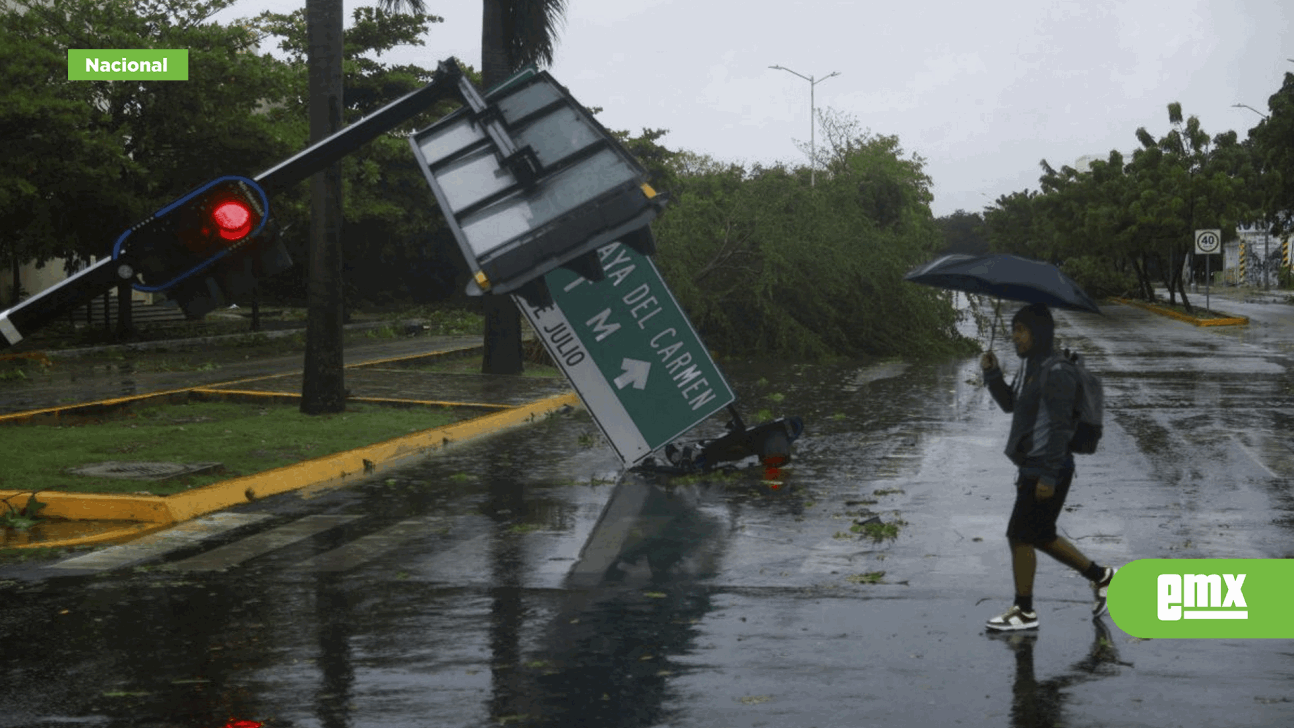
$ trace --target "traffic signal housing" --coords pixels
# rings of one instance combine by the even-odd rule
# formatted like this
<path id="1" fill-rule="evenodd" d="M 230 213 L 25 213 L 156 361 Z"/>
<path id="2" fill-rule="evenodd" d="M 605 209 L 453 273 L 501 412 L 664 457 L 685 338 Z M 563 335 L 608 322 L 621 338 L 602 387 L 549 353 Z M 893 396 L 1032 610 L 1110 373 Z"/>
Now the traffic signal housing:
<path id="1" fill-rule="evenodd" d="M 133 266 L 142 281 L 134 284 L 134 289 L 146 292 L 164 292 L 178 303 L 189 318 L 197 318 L 251 290 L 257 278 L 268 276 L 292 266 L 285 247 L 268 232 L 268 199 L 263 189 L 254 180 L 230 175 L 209 182 L 160 209 L 149 218 L 124 232 L 114 244 L 113 258 Z"/>

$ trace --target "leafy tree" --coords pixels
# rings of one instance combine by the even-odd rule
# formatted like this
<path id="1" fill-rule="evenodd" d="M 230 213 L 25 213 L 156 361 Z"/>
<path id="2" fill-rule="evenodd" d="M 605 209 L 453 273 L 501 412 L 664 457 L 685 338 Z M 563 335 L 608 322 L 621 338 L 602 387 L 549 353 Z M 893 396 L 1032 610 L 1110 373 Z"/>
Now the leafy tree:
<path id="1" fill-rule="evenodd" d="M 644 129 L 638 137 L 632 137 L 628 131 L 613 131 L 612 133 L 647 171 L 647 183 L 658 191 L 670 191 L 678 184 L 674 172 L 674 162 L 678 152 L 672 151 L 656 142 L 669 132 L 664 129 Z"/>
<path id="2" fill-rule="evenodd" d="M 818 112 L 818 122 L 823 131 L 824 145 L 817 150 L 819 166 L 831 178 L 855 187 L 857 201 L 867 216 L 881 226 L 911 231 L 918 227 L 926 227 L 928 232 L 932 218 L 928 206 L 933 199 L 930 177 L 924 173 L 925 160 L 915 153 L 905 158 L 897 135 L 876 135 L 862 128 L 857 120 L 829 107 Z"/>
<path id="3" fill-rule="evenodd" d="M 995 252 L 1008 252 L 1035 258 L 1044 258 L 1039 249 L 1038 239 L 1048 236 L 1049 226 L 1043 212 L 1039 193 L 1027 190 L 1000 196 L 993 205 L 986 209 L 984 216 L 986 229 L 991 247 Z"/>
<path id="4" fill-rule="evenodd" d="M 444 102 L 358 149 L 342 161 L 344 192 L 342 241 L 345 294 L 348 306 L 413 299 L 421 301 L 442 300 L 463 289 L 467 277 L 457 248 L 430 196 L 425 179 L 410 157 L 407 135 L 453 110 L 453 102 Z M 363 6 L 352 11 L 352 26 L 344 31 L 344 119 L 349 124 L 430 81 L 435 71 L 412 65 L 383 64 L 376 58 L 397 45 L 422 45 L 426 32 L 442 19 L 432 15 L 398 14 Z M 274 39 L 294 73 L 289 100 L 269 112 L 291 127 L 299 148 L 306 143 L 306 22 L 304 9 L 289 14 L 263 13 L 253 24 L 264 40 Z M 306 189 L 302 186 L 276 199 L 276 217 L 286 229 L 283 236 L 296 256 L 307 259 L 306 231 L 309 217 Z M 274 284 L 279 295 L 302 297 L 302 272 L 298 269 L 283 274 Z"/>
<path id="5" fill-rule="evenodd" d="M 944 244 L 941 252 L 948 254 L 980 254 L 989 252 L 989 247 L 984 218 L 978 213 L 969 213 L 959 208 L 955 213 L 936 219 L 943 234 Z"/>
<path id="6" fill-rule="evenodd" d="M 86 100 L 86 86 L 67 80 L 66 51 L 46 33 L 40 15 L 10 11 L 5 12 L 0 34 L 0 138 L 6 153 L 0 157 L 0 265 L 9 265 L 12 275 L 12 300 L 0 302 L 0 309 L 15 304 L 25 292 L 20 290 L 20 267 L 32 261 L 42 265 L 55 258 L 76 258 L 87 249 L 100 249 L 112 229 L 127 227 L 133 211 L 141 207 L 141 201 L 122 184 L 124 176 L 137 172 L 137 165 L 122 154 L 120 142 L 106 125 L 104 115 Z M 83 215 L 65 214 L 74 199 Z"/>
<path id="7" fill-rule="evenodd" d="M 239 25 L 222 26 L 209 21 L 210 15 L 230 5 L 233 0 L 51 0 L 5 10 L 0 47 L 5 100 L 0 111 L 0 131 L 13 153 L 0 162 L 0 214 L 13 232 L 2 241 L 10 260 L 48 260 L 54 257 L 86 258 L 108 254 L 116 234 L 151 211 L 217 174 L 251 174 L 264 160 L 279 157 L 288 149 L 279 129 L 258 108 L 281 97 L 286 77 L 280 63 L 254 53 L 253 35 Z M 191 78 L 188 82 L 66 81 L 66 48 L 188 48 Z"/>
<path id="8" fill-rule="evenodd" d="M 1135 135 L 1140 145 L 1128 159 L 1115 150 L 1083 172 L 1064 165 L 1058 171 L 1045 160 L 1041 161 L 1040 193 L 1022 192 L 1000 198 L 985 214 L 985 225 L 994 249 L 1064 264 L 1091 293 L 1118 293 L 1136 286 L 1147 300 L 1153 300 L 1152 272 L 1160 273 L 1174 300 L 1179 293 L 1189 310 L 1182 273 L 1197 228 L 1216 227 L 1233 236 L 1236 222 L 1254 215 L 1255 167 L 1250 149 L 1239 143 L 1233 131 L 1209 137 L 1195 117 L 1184 117 L 1179 103 L 1168 105 L 1170 130 L 1159 139 L 1140 127 Z"/>
<path id="9" fill-rule="evenodd" d="M 896 139 L 859 132 L 828 143 L 826 151 L 831 162 L 815 187 L 810 187 L 810 169 L 782 165 L 746 167 L 687 152 L 673 154 L 674 203 L 654 226 L 661 252 L 657 259 L 669 284 L 710 346 L 732 353 L 814 360 L 841 355 L 890 355 L 948 351 L 957 347 L 953 314 L 943 293 L 901 282 L 903 274 L 932 255 L 943 242 L 927 206 L 928 184 L 919 158 L 904 158 Z"/>
<path id="10" fill-rule="evenodd" d="M 1269 115 L 1248 132 L 1248 145 L 1253 154 L 1252 163 L 1257 177 L 1255 184 L 1258 194 L 1255 204 L 1269 224 L 1271 232 L 1278 234 L 1294 232 L 1294 73 L 1286 73 L 1281 88 L 1268 99 Z"/>
<path id="11" fill-rule="evenodd" d="M 1238 217 L 1246 213 L 1242 181 L 1238 178 L 1240 149 L 1234 131 L 1211 137 L 1203 130 L 1197 117 L 1183 117 L 1180 104 L 1172 103 L 1168 107 L 1171 130 L 1157 141 L 1143 128 L 1137 130 L 1137 136 L 1143 147 L 1135 152 L 1128 171 L 1136 181 L 1138 194 L 1130 207 L 1135 218 L 1133 239 L 1143 255 L 1159 256 L 1166 283 L 1173 301 L 1179 293 L 1187 310 L 1191 309 L 1182 277 L 1182 263 L 1192 247 L 1195 229 L 1215 227 L 1233 231 Z"/>

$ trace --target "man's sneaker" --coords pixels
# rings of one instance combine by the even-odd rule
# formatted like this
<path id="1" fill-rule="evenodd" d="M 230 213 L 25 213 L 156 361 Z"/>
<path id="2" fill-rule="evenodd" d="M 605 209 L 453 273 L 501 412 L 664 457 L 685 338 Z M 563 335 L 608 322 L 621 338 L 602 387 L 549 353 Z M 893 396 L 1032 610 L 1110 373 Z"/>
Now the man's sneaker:
<path id="1" fill-rule="evenodd" d="M 1034 629 L 1038 628 L 1038 617 L 1036 612 L 1025 612 L 1018 606 L 1013 605 L 1008 611 L 987 621 L 986 626 L 989 630 L 998 631 L 1012 631 Z"/>
<path id="2" fill-rule="evenodd" d="M 1106 613 L 1107 609 L 1107 598 L 1108 588 L 1117 569 L 1113 567 L 1105 567 L 1105 572 L 1103 577 L 1099 580 L 1092 583 L 1095 599 L 1092 610 L 1094 618 L 1099 617 Z"/>

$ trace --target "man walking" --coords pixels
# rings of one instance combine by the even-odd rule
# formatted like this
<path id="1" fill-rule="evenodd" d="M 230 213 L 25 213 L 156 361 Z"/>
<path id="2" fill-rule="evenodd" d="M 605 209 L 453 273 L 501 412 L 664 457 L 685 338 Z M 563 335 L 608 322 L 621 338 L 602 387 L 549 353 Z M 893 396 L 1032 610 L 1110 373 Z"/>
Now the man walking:
<path id="1" fill-rule="evenodd" d="M 1014 415 L 1005 453 L 1018 468 L 1015 503 L 1007 527 L 1016 596 L 1013 606 L 1004 613 L 987 621 L 987 629 L 998 631 L 1037 629 L 1039 619 L 1032 602 L 1038 549 L 1084 575 L 1092 584 L 1095 596 L 1092 615 L 1097 618 L 1105 612 L 1107 590 L 1115 569 L 1095 564 L 1066 539 L 1057 535 L 1056 524 L 1074 474 L 1074 460 L 1068 446 L 1076 428 L 1075 405 L 1079 381 L 1074 365 L 1053 350 L 1054 321 L 1047 307 L 1037 303 L 1022 308 L 1012 320 L 1012 340 L 1023 363 L 1012 385 L 1007 385 L 994 353 L 986 351 L 980 362 L 989 391 L 1003 410 Z"/>

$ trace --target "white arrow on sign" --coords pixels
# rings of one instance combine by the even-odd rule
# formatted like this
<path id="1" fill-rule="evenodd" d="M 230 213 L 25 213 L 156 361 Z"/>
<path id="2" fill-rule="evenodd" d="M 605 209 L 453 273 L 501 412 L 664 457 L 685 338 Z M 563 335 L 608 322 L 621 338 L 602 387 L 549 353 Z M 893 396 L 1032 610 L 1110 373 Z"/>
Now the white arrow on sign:
<path id="1" fill-rule="evenodd" d="M 619 390 L 630 384 L 636 389 L 641 390 L 645 388 L 651 363 L 629 358 L 625 358 L 622 362 L 623 373 L 613 380 Z"/>

